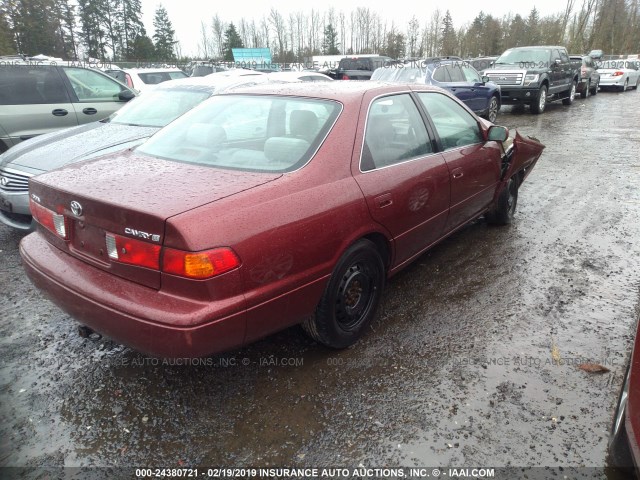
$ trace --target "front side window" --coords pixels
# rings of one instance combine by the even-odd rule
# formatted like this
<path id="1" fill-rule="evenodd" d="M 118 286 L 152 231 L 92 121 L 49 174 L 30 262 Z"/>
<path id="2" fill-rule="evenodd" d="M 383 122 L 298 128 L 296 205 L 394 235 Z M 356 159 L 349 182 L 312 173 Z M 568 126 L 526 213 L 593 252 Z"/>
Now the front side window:
<path id="1" fill-rule="evenodd" d="M 449 64 L 451 65 L 446 65 L 445 67 L 449 73 L 452 82 L 465 82 L 466 80 L 461 68 L 460 65 L 454 64 Z"/>
<path id="2" fill-rule="evenodd" d="M 462 68 L 466 81 L 472 83 L 481 83 L 482 81 L 479 75 L 476 70 L 468 66 L 462 66 Z"/>
<path id="3" fill-rule="evenodd" d="M 142 153 L 170 160 L 244 171 L 277 172 L 289 172 L 301 167 L 307 163 L 325 138 L 340 112 L 341 105 L 334 101 L 270 95 L 220 95 L 207 100 L 163 129 L 138 148 Z"/>
<path id="4" fill-rule="evenodd" d="M 437 81 L 438 82 L 451 82 L 452 80 L 445 66 L 439 66 L 434 72 L 432 76 L 433 80 Z"/>
<path id="5" fill-rule="evenodd" d="M 139 72 L 138 75 L 142 82 L 146 84 L 158 84 L 167 81 L 176 79 L 187 78 L 187 75 L 180 71 L 176 71 L 174 72 L 155 72 L 143 73 Z"/>
<path id="6" fill-rule="evenodd" d="M 399 163 L 432 153 L 431 143 L 426 128 L 417 108 L 409 94 L 401 94 L 376 99 L 372 104 L 369 110 L 360 167 L 363 172 Z"/>
<path id="7" fill-rule="evenodd" d="M 445 150 L 482 142 L 483 140 L 477 121 L 473 116 L 454 100 L 445 95 L 435 92 L 424 92 L 417 95 L 431 118 Z"/>
<path id="8" fill-rule="evenodd" d="M 62 68 L 70 82 L 72 87 L 80 102 L 108 102 L 119 101 L 118 97 L 121 91 L 126 89 L 110 77 L 88 69 L 80 68 Z"/>

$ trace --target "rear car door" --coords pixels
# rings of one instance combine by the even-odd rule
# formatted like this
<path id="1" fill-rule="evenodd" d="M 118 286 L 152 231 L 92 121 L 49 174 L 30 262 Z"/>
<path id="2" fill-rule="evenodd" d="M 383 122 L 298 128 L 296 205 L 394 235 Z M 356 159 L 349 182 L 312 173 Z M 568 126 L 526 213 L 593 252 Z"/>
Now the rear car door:
<path id="1" fill-rule="evenodd" d="M 370 212 L 375 221 L 385 227 L 395 242 L 396 258 L 394 264 L 403 264 L 441 237 L 449 206 L 449 175 L 447 167 L 441 155 L 435 152 L 435 145 L 411 94 L 407 92 L 384 96 L 363 102 L 360 118 L 367 118 L 357 141 L 353 164 L 352 172 L 365 197 Z"/>
<path id="2" fill-rule="evenodd" d="M 437 135 L 443 157 L 449 169 L 451 189 L 450 212 L 444 231 L 450 231 L 472 219 L 488 207 L 493 201 L 495 190 L 500 180 L 501 166 L 501 147 L 495 142 L 485 142 L 483 134 L 476 118 L 455 101 L 446 95 L 438 92 L 419 92 L 417 95 L 433 125 Z"/>
<path id="3" fill-rule="evenodd" d="M 129 89 L 110 76 L 91 69 L 75 67 L 61 67 L 62 72 L 75 96 L 74 101 L 74 107 L 79 124 L 101 120 L 107 117 L 124 105 L 126 101 L 119 99 L 120 93 Z"/>
<path id="4" fill-rule="evenodd" d="M 57 68 L 46 65 L 1 65 L 0 70 L 0 125 L 7 135 L 5 143 L 10 147 L 22 141 L 38 135 L 73 126 L 78 124 L 72 102 Z"/>

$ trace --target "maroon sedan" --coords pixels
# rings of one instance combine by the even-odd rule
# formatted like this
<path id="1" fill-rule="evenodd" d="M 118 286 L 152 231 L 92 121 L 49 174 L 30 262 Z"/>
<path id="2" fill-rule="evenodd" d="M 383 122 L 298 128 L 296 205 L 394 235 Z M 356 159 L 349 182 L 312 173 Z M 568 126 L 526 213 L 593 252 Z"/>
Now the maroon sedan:
<path id="1" fill-rule="evenodd" d="M 22 240 L 20 250 L 27 273 L 62 309 L 89 327 L 135 349 L 166 357 L 196 357 L 235 348 L 300 322 L 313 339 L 339 349 L 357 341 L 376 314 L 385 281 L 433 245 L 481 214 L 494 224 L 510 223 L 515 210 L 519 186 L 534 166 L 545 146 L 536 141 L 479 119 L 459 101 L 442 90 L 425 86 L 384 85 L 370 81 L 260 86 L 208 100 L 154 135 L 140 147 L 40 175 L 30 182 L 31 210 L 40 228 Z"/>
<path id="2" fill-rule="evenodd" d="M 609 448 L 609 458 L 612 465 L 630 473 L 635 472 L 636 478 L 640 478 L 640 321 L 639 321 L 631 360 L 627 371 L 614 418 Z"/>

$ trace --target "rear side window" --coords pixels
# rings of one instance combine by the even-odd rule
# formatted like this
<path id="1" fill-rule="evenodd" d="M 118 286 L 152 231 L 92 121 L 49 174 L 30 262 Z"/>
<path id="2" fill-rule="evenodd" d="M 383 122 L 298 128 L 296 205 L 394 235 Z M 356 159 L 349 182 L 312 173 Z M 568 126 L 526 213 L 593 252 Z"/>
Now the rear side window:
<path id="1" fill-rule="evenodd" d="M 61 77 L 56 68 L 45 66 L 22 66 L 2 65 L 0 69 L 0 105 L 56 104 L 61 103 L 71 103 Z"/>
<path id="2" fill-rule="evenodd" d="M 369 110 L 360 167 L 363 172 L 396 164 L 432 153 L 431 145 L 426 128 L 417 108 L 409 94 L 401 94 L 376 99 L 372 104 Z"/>
<path id="3" fill-rule="evenodd" d="M 118 101 L 119 93 L 126 88 L 107 76 L 89 69 L 79 68 L 62 68 L 70 82 L 72 87 L 80 102 L 109 102 Z"/>
<path id="4" fill-rule="evenodd" d="M 445 150 L 482 142 L 483 140 L 477 121 L 473 116 L 454 100 L 442 94 L 434 92 L 426 92 L 417 94 L 420 100 L 431 118 Z"/>

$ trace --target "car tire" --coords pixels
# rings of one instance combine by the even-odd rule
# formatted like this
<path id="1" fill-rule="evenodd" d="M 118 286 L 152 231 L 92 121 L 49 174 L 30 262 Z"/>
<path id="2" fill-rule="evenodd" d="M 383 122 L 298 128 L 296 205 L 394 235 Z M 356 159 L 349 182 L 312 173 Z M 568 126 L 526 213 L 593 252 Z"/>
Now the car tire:
<path id="1" fill-rule="evenodd" d="M 302 325 L 307 334 L 316 341 L 332 348 L 345 348 L 356 342 L 375 318 L 385 282 L 385 266 L 381 255 L 373 242 L 362 238 L 352 245 L 342 256 L 336 266 L 313 316 L 305 320 Z"/>
<path id="2" fill-rule="evenodd" d="M 588 81 L 586 86 L 580 93 L 581 98 L 583 98 L 584 99 L 589 97 L 591 92 L 591 86 L 590 81 Z"/>
<path id="3" fill-rule="evenodd" d="M 547 85 L 542 85 L 539 90 L 537 95 L 532 104 L 531 102 L 530 108 L 531 112 L 535 114 L 539 114 L 543 113 L 546 106 L 547 94 Z"/>
<path id="4" fill-rule="evenodd" d="M 596 84 L 592 90 L 591 93 L 591 95 L 597 95 L 599 87 L 599 78 L 596 82 Z"/>
<path id="5" fill-rule="evenodd" d="M 500 108 L 498 99 L 496 96 L 492 96 L 490 100 L 489 104 L 485 118 L 494 124 L 495 122 Z"/>
<path id="6" fill-rule="evenodd" d="M 494 208 L 485 214 L 485 218 L 490 225 L 507 225 L 512 223 L 514 217 L 517 204 L 518 192 L 518 179 L 516 175 L 513 175 L 509 180 L 506 186 L 499 195 Z"/>
<path id="7" fill-rule="evenodd" d="M 573 82 L 570 90 L 569 91 L 569 96 L 565 98 L 562 99 L 562 103 L 567 106 L 572 104 L 574 102 L 577 86 L 576 82 Z"/>
<path id="8" fill-rule="evenodd" d="M 626 403 L 628 392 L 628 386 L 630 370 L 630 366 L 628 366 L 624 378 L 623 387 L 620 392 L 616 406 L 608 447 L 608 460 L 609 464 L 619 469 L 629 469 L 630 472 L 633 467 L 633 462 L 627 439 L 627 434 L 625 425 L 626 409 Z"/>
<path id="9" fill-rule="evenodd" d="M 628 77 L 625 81 L 624 85 L 620 87 L 620 92 L 625 92 L 628 88 Z"/>
<path id="10" fill-rule="evenodd" d="M 639 76 L 635 85 L 633 88 L 635 89 L 633 90 L 637 90 L 640 85 L 640 76 Z"/>

